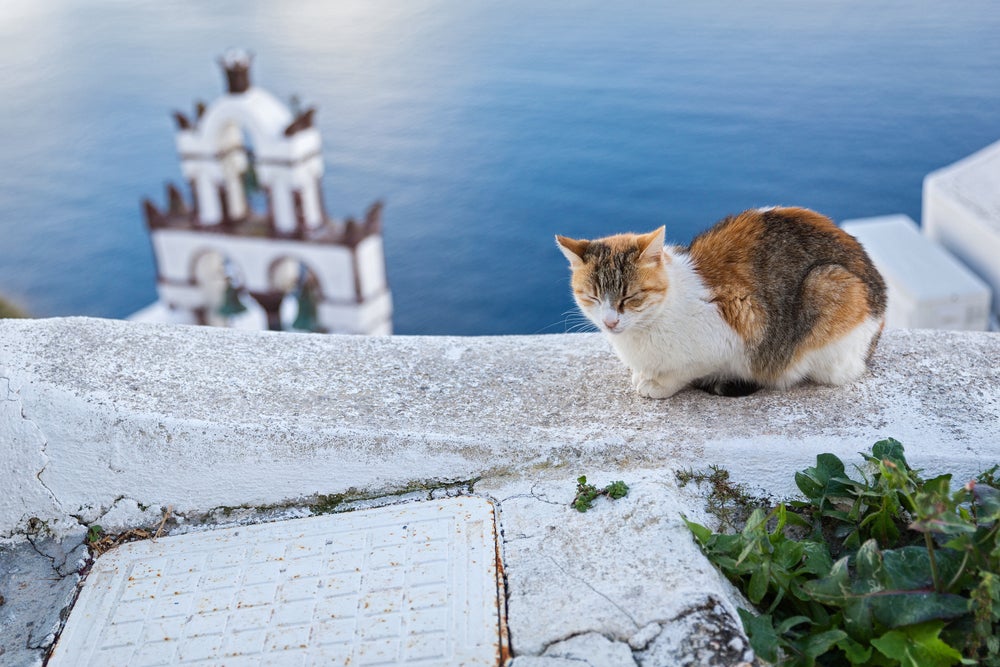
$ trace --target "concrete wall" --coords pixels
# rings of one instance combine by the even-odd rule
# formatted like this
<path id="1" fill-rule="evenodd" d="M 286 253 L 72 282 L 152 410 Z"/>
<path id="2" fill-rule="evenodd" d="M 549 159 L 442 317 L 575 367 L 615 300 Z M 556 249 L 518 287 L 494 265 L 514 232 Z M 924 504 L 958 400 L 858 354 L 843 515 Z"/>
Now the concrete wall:
<path id="1" fill-rule="evenodd" d="M 1000 460 L 1000 334 L 892 330 L 883 337 L 871 374 L 844 389 L 810 386 L 728 400 L 689 390 L 663 402 L 640 398 L 631 391 L 626 372 L 597 334 L 501 337 L 363 337 L 281 334 L 72 318 L 0 321 L 0 538 L 13 541 L 32 516 L 47 521 L 57 535 L 98 519 L 110 530 L 139 520 L 143 509 L 172 506 L 175 513 L 203 512 L 217 507 L 270 504 L 353 489 L 399 489 L 414 481 L 486 478 L 565 478 L 588 472 L 726 466 L 737 479 L 778 495 L 793 494 L 792 472 L 813 463 L 817 453 L 831 451 L 852 462 L 877 439 L 892 435 L 904 443 L 910 462 L 931 472 L 950 470 L 965 478 Z"/>

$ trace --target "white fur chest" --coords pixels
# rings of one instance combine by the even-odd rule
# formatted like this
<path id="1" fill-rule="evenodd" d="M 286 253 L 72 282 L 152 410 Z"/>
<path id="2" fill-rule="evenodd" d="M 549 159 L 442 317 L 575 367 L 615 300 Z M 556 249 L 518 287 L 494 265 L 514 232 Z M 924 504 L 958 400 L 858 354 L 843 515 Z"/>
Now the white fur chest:
<path id="1" fill-rule="evenodd" d="M 607 334 L 614 350 L 622 361 L 637 375 L 650 378 L 671 377 L 683 378 L 684 382 L 711 375 L 744 376 L 749 367 L 742 339 L 722 318 L 716 306 L 710 302 L 708 292 L 684 257 L 674 255 L 668 269 L 671 282 L 671 288 L 665 301 L 642 322 L 631 328 L 618 334 Z"/>

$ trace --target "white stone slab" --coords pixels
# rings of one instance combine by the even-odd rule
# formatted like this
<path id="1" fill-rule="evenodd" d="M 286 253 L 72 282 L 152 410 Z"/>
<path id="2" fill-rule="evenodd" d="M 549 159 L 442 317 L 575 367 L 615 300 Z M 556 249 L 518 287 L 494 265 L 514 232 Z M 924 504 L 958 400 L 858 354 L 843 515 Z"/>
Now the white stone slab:
<path id="1" fill-rule="evenodd" d="M 51 667 L 86 665 L 139 667 L 145 665 L 498 665 L 502 653 L 495 522 L 492 504 L 483 498 L 463 497 L 189 534 L 126 544 L 100 557 L 89 574 L 49 663 Z"/>
<path id="2" fill-rule="evenodd" d="M 840 226 L 861 243 L 885 279 L 888 290 L 888 306 L 886 314 L 886 327 L 893 328 L 947 329 L 954 330 L 988 330 L 991 290 L 987 285 L 931 238 L 921 234 L 915 222 L 906 215 L 898 214 L 844 221 Z"/>
<path id="3" fill-rule="evenodd" d="M 992 288 L 994 297 L 992 307 L 994 316 L 1000 316 L 1000 221 L 1000 140 L 965 158 L 927 175 L 924 180 L 923 191 L 922 221 L 924 232 L 942 245 L 958 258 Z"/>

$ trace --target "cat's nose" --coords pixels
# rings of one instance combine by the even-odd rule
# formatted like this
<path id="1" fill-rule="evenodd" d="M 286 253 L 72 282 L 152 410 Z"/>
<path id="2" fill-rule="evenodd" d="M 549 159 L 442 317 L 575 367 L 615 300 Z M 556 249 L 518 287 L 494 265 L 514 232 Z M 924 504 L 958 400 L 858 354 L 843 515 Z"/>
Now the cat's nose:
<path id="1" fill-rule="evenodd" d="M 614 331 L 621 320 L 616 316 L 606 316 L 603 318 L 603 322 L 608 329 Z"/>

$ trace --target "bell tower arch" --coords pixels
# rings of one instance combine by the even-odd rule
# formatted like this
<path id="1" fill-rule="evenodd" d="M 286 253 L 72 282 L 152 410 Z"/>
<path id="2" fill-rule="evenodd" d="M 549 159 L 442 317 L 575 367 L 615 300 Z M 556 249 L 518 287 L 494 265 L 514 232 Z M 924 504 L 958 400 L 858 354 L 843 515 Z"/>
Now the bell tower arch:
<path id="1" fill-rule="evenodd" d="M 188 270 L 194 253 L 208 245 L 219 248 L 242 268 L 246 292 L 265 309 L 270 327 L 281 327 L 280 307 L 286 293 L 274 285 L 270 274 L 274 263 L 284 257 L 297 257 L 309 268 L 308 300 L 315 315 L 298 321 L 316 321 L 315 330 L 342 333 L 390 334 L 392 305 L 385 272 L 380 201 L 371 206 L 361 221 L 331 219 L 325 211 L 320 185 L 324 171 L 321 136 L 314 124 L 316 107 L 292 110 L 270 93 L 253 85 L 251 77 L 252 54 L 232 49 L 219 60 L 227 81 L 224 94 L 208 105 L 198 104 L 193 117 L 174 111 L 177 126 L 176 143 L 183 175 L 191 190 L 190 205 L 176 186 L 168 186 L 168 208 L 163 211 L 147 200 L 143 206 L 156 258 L 160 301 L 173 311 L 204 312 L 212 307 L 193 287 Z M 254 210 L 251 193 L 263 192 L 264 210 Z"/>

